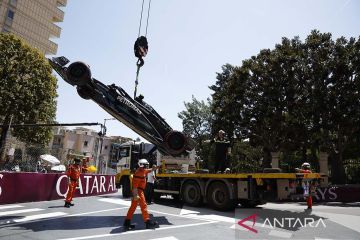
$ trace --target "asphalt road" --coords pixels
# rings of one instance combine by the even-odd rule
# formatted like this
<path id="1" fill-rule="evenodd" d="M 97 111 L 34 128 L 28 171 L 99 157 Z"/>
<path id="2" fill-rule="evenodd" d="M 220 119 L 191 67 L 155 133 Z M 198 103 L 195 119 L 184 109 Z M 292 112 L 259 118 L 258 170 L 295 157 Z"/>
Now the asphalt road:
<path id="1" fill-rule="evenodd" d="M 204 207 L 200 208 L 194 208 L 175 202 L 171 199 L 162 199 L 159 203 L 150 205 L 149 210 L 153 219 L 159 222 L 160 227 L 155 230 L 146 230 L 139 209 L 135 214 L 132 222 L 136 224 L 135 230 L 125 232 L 122 226 L 130 201 L 129 199 L 123 199 L 120 193 L 106 195 L 78 198 L 74 200 L 75 206 L 68 209 L 63 207 L 64 202 L 60 200 L 41 202 L 0 205 L 0 239 L 64 239 L 68 240 L 93 239 L 181 240 L 202 239 L 210 240 L 229 239 L 310 239 L 314 240 L 345 239 L 360 239 L 360 203 L 346 204 L 336 203 L 314 206 L 313 211 L 304 211 L 305 207 L 303 203 L 269 203 L 253 209 L 238 207 L 235 211 L 227 212 L 219 212 Z"/>

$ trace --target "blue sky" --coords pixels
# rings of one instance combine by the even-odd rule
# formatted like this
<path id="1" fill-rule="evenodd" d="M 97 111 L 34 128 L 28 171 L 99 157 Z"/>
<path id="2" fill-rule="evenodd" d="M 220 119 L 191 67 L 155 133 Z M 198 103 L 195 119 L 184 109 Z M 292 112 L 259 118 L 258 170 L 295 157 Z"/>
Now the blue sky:
<path id="1" fill-rule="evenodd" d="M 145 59 L 145 64 L 140 73 L 138 91 L 144 95 L 147 102 L 176 130 L 182 130 L 182 123 L 176 114 L 185 109 L 184 102 L 190 102 L 193 94 L 198 100 L 205 100 L 213 93 L 207 88 L 215 83 L 216 72 L 221 72 L 221 66 L 227 63 L 240 66 L 242 61 L 258 54 L 261 49 L 268 48 L 273 49 L 276 43 L 280 42 L 282 37 L 292 38 L 297 35 L 303 41 L 312 29 L 333 33 L 333 39 L 343 36 L 347 37 L 360 37 L 360 1 L 352 0 L 301 0 L 296 1 L 282 0 L 176 0 L 152 0 L 148 31 L 149 51 Z M 64 8 L 65 16 L 64 22 L 58 25 L 62 28 L 61 38 L 53 40 L 58 43 L 58 55 L 66 56 L 71 62 L 80 60 L 90 64 L 93 76 L 106 84 L 116 83 L 133 96 L 136 67 L 136 59 L 133 53 L 133 45 L 137 37 L 142 0 L 69 0 L 68 5 Z M 76 89 L 59 78 L 58 85 L 58 94 L 57 121 L 61 123 L 82 122 L 103 122 L 105 118 L 112 118 L 94 102 L 81 99 L 76 93 Z M 118 121 L 107 121 L 108 135 L 118 135 L 136 138 L 138 135 Z M 94 127 L 98 132 L 100 127 Z M 145 34 L 145 27 L 141 32 Z"/>

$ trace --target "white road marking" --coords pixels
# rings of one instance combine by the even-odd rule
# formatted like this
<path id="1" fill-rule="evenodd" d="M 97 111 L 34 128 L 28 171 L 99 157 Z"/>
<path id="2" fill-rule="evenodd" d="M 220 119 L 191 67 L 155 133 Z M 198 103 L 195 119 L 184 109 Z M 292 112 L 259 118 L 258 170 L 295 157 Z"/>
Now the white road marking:
<path id="1" fill-rule="evenodd" d="M 313 211 L 312 214 L 319 216 L 323 218 L 327 218 L 331 221 L 353 230 L 360 233 L 360 216 L 351 215 L 345 214 L 332 213 Z"/>
<path id="2" fill-rule="evenodd" d="M 148 239 L 151 240 L 178 240 L 178 239 L 172 236 L 168 237 L 160 238 L 152 239 Z"/>
<path id="3" fill-rule="evenodd" d="M 19 219 L 17 219 L 13 220 L 13 221 L 18 223 L 28 221 L 41 219 L 46 218 L 56 217 L 65 215 L 68 213 L 60 212 L 54 212 L 52 213 L 41 214 L 35 215 L 27 216 L 23 218 Z"/>
<path id="4" fill-rule="evenodd" d="M 268 235 L 277 237 L 286 238 L 291 238 L 293 234 L 291 232 L 279 231 L 275 230 L 271 230 Z"/>
<path id="5" fill-rule="evenodd" d="M 0 206 L 0 210 L 5 209 L 11 208 L 15 208 L 24 207 L 21 205 L 6 205 L 4 206 Z"/>
<path id="6" fill-rule="evenodd" d="M 90 212 L 86 212 L 82 213 L 74 214 L 66 216 L 66 217 L 79 216 L 86 215 L 90 214 L 103 212 L 110 211 L 114 211 L 123 209 L 127 209 L 129 207 L 120 207 L 122 208 L 117 208 L 102 210 L 94 211 Z"/>
<path id="7" fill-rule="evenodd" d="M 4 216 L 18 214 L 30 212 L 41 211 L 45 209 L 35 208 L 31 208 L 33 209 L 28 209 L 14 210 L 10 211 L 0 212 L 0 216 Z"/>
<path id="8" fill-rule="evenodd" d="M 117 204 L 126 206 L 130 206 L 131 205 L 131 201 L 129 200 L 118 199 L 106 198 L 102 198 L 98 200 L 100 201 L 107 202 Z"/>
<path id="9" fill-rule="evenodd" d="M 200 212 L 196 211 L 189 210 L 182 208 L 181 213 L 180 211 L 180 215 L 194 214 L 198 214 Z"/>
<path id="10" fill-rule="evenodd" d="M 78 237 L 73 238 L 69 238 L 57 239 L 60 240 L 80 240 L 84 239 L 101 238 L 115 237 L 118 236 L 132 234 L 156 231 L 160 231 L 164 230 L 181 228 L 190 227 L 208 224 L 216 223 L 215 221 L 213 222 L 207 222 L 191 224 L 187 224 L 183 225 L 166 227 L 158 228 L 156 230 L 150 229 L 127 231 L 127 232 L 111 234 L 104 234 L 88 236 Z"/>
<path id="11" fill-rule="evenodd" d="M 316 238 L 313 240 L 333 240 L 331 239 L 327 239 L 314 237 Z"/>
<path id="12" fill-rule="evenodd" d="M 165 215 L 180 217 L 184 218 L 195 219 L 193 220 L 211 221 L 215 220 L 216 217 L 212 217 L 215 219 L 208 219 L 201 217 L 203 216 L 199 217 L 198 215 L 194 214 L 183 215 L 179 214 L 172 214 L 159 211 L 151 210 L 151 213 L 157 213 Z M 129 201 L 124 200 L 120 199 L 115 199 L 101 198 L 103 199 L 99 199 L 99 201 L 107 202 L 122 205 L 126 205 L 130 206 L 131 202 Z M 232 217 L 232 223 L 235 221 Z M 206 214 L 205 216 L 207 216 Z M 213 215 L 215 216 L 217 215 Z M 225 216 L 224 218 L 226 218 Z"/>
<path id="13" fill-rule="evenodd" d="M 102 212 L 112 211 L 124 209 L 129 207 L 122 207 L 120 208 L 116 208 L 103 210 L 88 212 L 79 213 L 70 215 L 67 215 L 67 213 L 56 216 L 54 216 L 55 218 L 64 217 L 69 217 L 85 215 Z M 22 219 L 20 219 L 18 220 L 10 219 L 6 221 L 1 224 L 8 224 L 7 227 L 10 226 L 16 225 L 23 222 L 24 221 L 18 221 Z M 33 222 L 39 221 L 43 219 L 41 218 L 37 219 L 29 219 L 29 218 L 25 220 L 27 221 L 34 220 Z"/>

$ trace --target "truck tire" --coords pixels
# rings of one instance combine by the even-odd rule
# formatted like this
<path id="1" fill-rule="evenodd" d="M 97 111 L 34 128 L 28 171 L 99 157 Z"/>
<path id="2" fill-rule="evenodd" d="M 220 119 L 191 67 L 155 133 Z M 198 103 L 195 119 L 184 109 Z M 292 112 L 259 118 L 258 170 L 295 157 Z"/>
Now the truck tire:
<path id="1" fill-rule="evenodd" d="M 234 210 L 237 204 L 236 201 L 230 198 L 230 191 L 225 183 L 221 182 L 213 182 L 209 187 L 206 195 L 208 204 L 214 209 L 222 211 L 225 211 Z"/>
<path id="2" fill-rule="evenodd" d="M 188 181 L 190 182 L 186 182 L 184 186 L 182 188 L 182 193 L 181 191 L 183 201 L 188 205 L 196 207 L 201 205 L 202 204 L 202 200 L 201 191 L 199 186 L 196 182 L 192 181 Z"/>
<path id="3" fill-rule="evenodd" d="M 82 62 L 75 62 L 71 64 L 70 64 L 66 71 L 68 80 L 72 85 L 81 86 L 85 85 L 89 82 L 91 81 L 91 73 L 90 69 L 88 65 Z"/>
<path id="4" fill-rule="evenodd" d="M 128 177 L 123 177 L 121 180 L 122 190 L 122 194 L 124 198 L 128 198 L 131 197 L 130 181 Z"/>

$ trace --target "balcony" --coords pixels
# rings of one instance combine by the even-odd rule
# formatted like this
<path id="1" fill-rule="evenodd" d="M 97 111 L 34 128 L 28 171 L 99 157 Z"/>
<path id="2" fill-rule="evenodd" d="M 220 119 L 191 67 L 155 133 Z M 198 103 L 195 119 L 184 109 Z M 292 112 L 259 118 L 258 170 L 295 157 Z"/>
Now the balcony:
<path id="1" fill-rule="evenodd" d="M 61 33 L 61 28 L 58 26 L 54 24 L 53 25 L 51 29 L 50 36 L 52 38 L 59 38 Z"/>
<path id="2" fill-rule="evenodd" d="M 49 39 L 49 43 L 45 52 L 45 55 L 55 55 L 57 51 L 58 45 L 50 40 Z"/>
<path id="3" fill-rule="evenodd" d="M 57 6 L 60 7 L 65 7 L 67 4 L 67 0 L 57 0 Z"/>
<path id="4" fill-rule="evenodd" d="M 60 9 L 58 8 L 57 7 L 53 17 L 53 22 L 62 22 L 64 19 L 64 12 Z"/>

